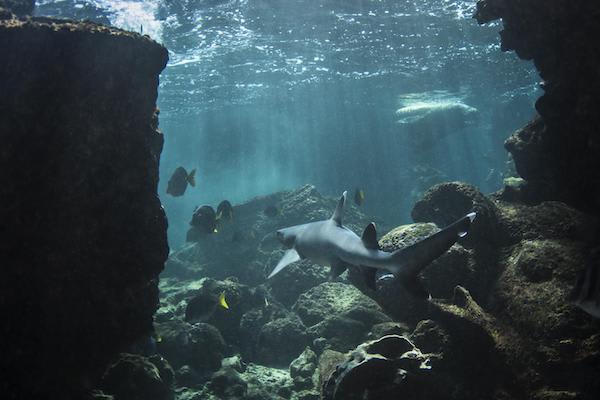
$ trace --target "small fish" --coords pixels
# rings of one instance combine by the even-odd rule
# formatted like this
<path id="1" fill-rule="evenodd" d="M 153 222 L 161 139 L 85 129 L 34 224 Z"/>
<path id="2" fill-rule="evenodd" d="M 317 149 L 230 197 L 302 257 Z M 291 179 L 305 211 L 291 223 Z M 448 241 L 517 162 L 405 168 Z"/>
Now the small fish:
<path id="1" fill-rule="evenodd" d="M 203 205 L 194 211 L 190 225 L 199 228 L 203 232 L 208 234 L 217 233 L 216 219 L 216 215 L 214 210 L 211 206 L 207 205 Z"/>
<path id="2" fill-rule="evenodd" d="M 270 205 L 266 207 L 263 212 L 266 216 L 272 218 L 277 216 L 280 215 L 280 210 L 277 206 L 273 205 Z"/>
<path id="3" fill-rule="evenodd" d="M 214 294 L 204 291 L 191 299 L 188 303 L 185 312 L 185 320 L 189 322 L 206 322 L 212 317 L 218 308 L 229 310 L 229 306 L 226 300 L 225 292 L 221 292 L 218 296 Z"/>
<path id="4" fill-rule="evenodd" d="M 229 309 L 229 307 L 226 301 L 225 296 L 225 292 L 221 292 L 218 299 L 218 304 L 225 309 Z"/>
<path id="5" fill-rule="evenodd" d="M 217 220 L 222 220 L 220 221 L 228 220 L 232 220 L 233 218 L 233 208 L 231 204 L 228 200 L 224 200 L 218 205 L 217 210 Z"/>
<path id="6" fill-rule="evenodd" d="M 570 295 L 570 301 L 577 306 L 591 315 L 597 318 L 600 318 L 600 262 L 596 256 L 588 261 L 584 269 L 579 275 L 576 283 Z"/>
<path id="7" fill-rule="evenodd" d="M 354 201 L 357 206 L 361 206 L 364 204 L 365 196 L 364 190 L 357 188 L 355 190 L 354 197 Z"/>
<path id="8" fill-rule="evenodd" d="M 167 193 L 175 197 L 181 196 L 185 193 L 188 184 L 195 188 L 196 183 L 195 178 L 195 174 L 196 170 L 194 169 L 188 174 L 184 167 L 179 166 L 174 172 L 169 180 L 167 189 Z"/>

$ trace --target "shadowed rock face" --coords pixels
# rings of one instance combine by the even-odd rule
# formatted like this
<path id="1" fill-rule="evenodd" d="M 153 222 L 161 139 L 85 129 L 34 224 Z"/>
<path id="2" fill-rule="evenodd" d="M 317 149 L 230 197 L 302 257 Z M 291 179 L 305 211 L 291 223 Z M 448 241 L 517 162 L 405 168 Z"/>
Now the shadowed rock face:
<path id="1" fill-rule="evenodd" d="M 513 154 L 519 174 L 529 181 L 528 201 L 534 201 L 558 199 L 597 214 L 600 203 L 600 139 L 598 135 L 600 115 L 597 111 L 597 99 L 600 92 L 600 80 L 598 74 L 598 66 L 600 62 L 600 42 L 596 39 L 600 34 L 600 3 L 596 1 L 573 2 L 562 0 L 533 0 L 525 2 L 517 0 L 481 0 L 478 4 L 475 16 L 480 24 L 502 18 L 504 28 L 501 34 L 502 51 L 514 50 L 523 59 L 533 60 L 543 80 L 544 95 L 538 99 L 536 106 L 541 118 L 516 132 L 507 140 L 506 147 Z"/>
<path id="2" fill-rule="evenodd" d="M 0 199 L 2 269 L 0 311 L 4 317 L 0 332 L 5 344 L 0 369 L 4 371 L 0 391 L 9 398 L 40 397 L 69 397 L 94 385 L 110 359 L 152 328 L 152 317 L 158 302 L 157 279 L 168 253 L 165 215 L 156 194 L 159 160 L 163 139 L 157 128 L 156 98 L 159 72 L 166 66 L 167 50 L 146 37 L 94 24 L 42 18 L 0 20 L 0 138 L 1 142 Z"/>
<path id="3" fill-rule="evenodd" d="M 31 15 L 35 6 L 35 0 L 0 0 L 0 10 L 3 9 L 13 13 L 18 16 Z M 0 19 L 2 18 L 0 15 Z"/>

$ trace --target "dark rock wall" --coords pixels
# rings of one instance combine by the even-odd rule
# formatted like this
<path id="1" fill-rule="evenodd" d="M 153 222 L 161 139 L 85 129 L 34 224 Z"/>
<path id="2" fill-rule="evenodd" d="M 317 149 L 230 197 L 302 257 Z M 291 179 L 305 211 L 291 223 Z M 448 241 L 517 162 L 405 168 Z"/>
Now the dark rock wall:
<path id="1" fill-rule="evenodd" d="M 167 50 L 146 37 L 94 24 L 36 18 L 0 20 L 0 202 L 2 273 L 0 283 L 0 309 L 3 319 L 0 329 L 3 345 L 0 390 L 4 398 L 18 398 L 27 393 L 33 397 L 66 397 L 93 386 L 111 358 L 152 329 L 152 316 L 158 304 L 157 279 L 168 253 L 165 215 L 156 193 L 159 157 L 163 141 L 158 125 L 156 106 L 158 76 L 168 59 Z"/>
<path id="2" fill-rule="evenodd" d="M 600 203 L 600 116 L 597 103 L 600 92 L 600 31 L 600 1 L 541 0 L 479 0 L 475 18 L 481 23 L 502 19 L 504 26 L 501 36 L 501 47 L 503 51 L 514 50 L 520 58 L 533 60 L 543 81 L 544 94 L 537 100 L 536 107 L 540 118 L 514 134 L 506 143 L 507 149 L 513 154 L 519 174 L 528 181 L 529 188 L 526 192 L 526 200 L 533 202 L 544 200 L 561 200 L 577 207 L 597 214 Z"/>

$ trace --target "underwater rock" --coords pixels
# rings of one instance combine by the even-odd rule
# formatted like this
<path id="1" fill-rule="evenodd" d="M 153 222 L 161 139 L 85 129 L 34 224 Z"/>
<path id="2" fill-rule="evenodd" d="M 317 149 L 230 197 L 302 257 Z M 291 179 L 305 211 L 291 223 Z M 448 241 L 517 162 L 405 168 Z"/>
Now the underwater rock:
<path id="1" fill-rule="evenodd" d="M 381 308 L 372 300 L 350 285 L 338 282 L 327 282 L 317 286 L 302 294 L 293 307 L 294 312 L 296 312 L 307 326 L 312 326 L 326 319 L 331 316 L 347 314 L 357 307 L 361 307 L 375 313 L 381 313 Z"/>
<path id="2" fill-rule="evenodd" d="M 157 196 L 158 166 L 163 140 L 159 130 L 156 106 L 158 78 L 168 59 L 167 49 L 147 37 L 92 23 L 45 18 L 0 19 L 0 110 L 1 163 L 3 239 L 0 252 L 12 260 L 4 265 L 0 288 L 0 310 L 4 318 L 0 334 L 10 345 L 3 354 L 0 369 L 6 372 L 0 384 L 0 391 L 21 398 L 50 397 L 54 394 L 76 398 L 80 390 L 88 392 L 118 353 L 152 330 L 152 316 L 158 305 L 157 279 L 168 253 L 165 215 Z"/>
<path id="3" fill-rule="evenodd" d="M 596 215 L 600 209 L 600 144 L 597 133 L 600 117 L 595 100 L 600 92 L 600 81 L 596 78 L 600 60 L 600 44 L 596 39 L 600 34 L 597 16 L 600 11 L 600 3 L 593 1 L 580 2 L 575 5 L 563 0 L 534 0 L 525 2 L 518 0 L 479 0 L 475 16 L 480 24 L 502 18 L 503 26 L 500 35 L 502 51 L 514 50 L 520 58 L 533 61 L 542 79 L 544 94 L 536 101 L 536 108 L 541 117 L 512 136 L 507 142 L 507 147 L 514 157 L 518 171 L 534 189 L 527 192 L 538 202 L 544 200 L 559 200 Z"/>
<path id="4" fill-rule="evenodd" d="M 137 399 L 142 400 L 169 400 L 173 399 L 173 371 L 163 359 L 162 371 L 149 359 L 139 355 L 122 353 L 117 361 L 108 368 L 102 379 L 101 386 L 106 393 L 113 395 L 115 400 L 133 400 Z"/>
<path id="5" fill-rule="evenodd" d="M 297 313 L 308 328 L 307 332 L 313 340 L 317 338 L 326 339 L 328 348 L 343 351 L 348 351 L 363 341 L 373 325 L 391 320 L 376 303 L 351 285 L 329 281 L 318 286 L 301 295 L 292 309 Z M 344 336 L 338 333 L 344 331 Z"/>
<path id="6" fill-rule="evenodd" d="M 228 399 L 239 397 L 243 397 L 247 391 L 248 385 L 239 372 L 230 367 L 224 367 L 213 374 L 210 380 L 209 387 L 217 396 L 224 397 Z"/>
<path id="7" fill-rule="evenodd" d="M 260 328 L 257 344 L 256 360 L 262 364 L 272 366 L 287 367 L 291 361 L 297 357 L 308 344 L 308 337 L 306 333 L 306 328 L 297 316 L 292 314 L 288 317 L 276 319 L 267 323 Z"/>
<path id="8" fill-rule="evenodd" d="M 498 228 L 504 240 L 504 245 L 513 245 L 522 240 L 549 239 L 568 239 L 582 241 L 588 241 L 594 238 L 595 231 L 598 227 L 598 218 L 579 211 L 561 202 L 549 201 L 534 205 L 528 205 L 516 202 L 497 201 L 498 209 Z"/>
<path id="9" fill-rule="evenodd" d="M 213 372 L 217 370 L 221 367 L 221 362 L 225 348 L 225 343 L 219 331 L 214 327 L 205 323 L 199 323 L 192 325 L 180 320 L 175 319 L 164 323 L 156 323 L 156 329 L 157 333 L 161 339 L 158 345 L 158 350 L 169 362 L 173 367 L 178 368 L 187 365 L 193 368 L 193 373 L 197 373 L 201 379 L 205 379 Z"/>
<path id="10" fill-rule="evenodd" d="M 421 343 L 426 350 L 437 354 L 432 360 L 440 385 L 450 385 L 453 389 L 455 398 L 487 398 L 492 393 L 505 391 L 518 398 L 521 394 L 519 389 L 514 387 L 516 371 L 524 367 L 517 358 L 526 356 L 523 344 L 513 332 L 504 328 L 496 318 L 481 308 L 466 289 L 456 286 L 452 302 L 433 301 L 431 315 L 432 321 L 424 321 L 419 324 L 411 336 Z M 477 375 L 477 380 L 472 379 Z"/>
<path id="11" fill-rule="evenodd" d="M 319 357 L 317 370 L 318 372 L 318 380 L 317 385 L 319 389 L 323 387 L 324 383 L 328 381 L 334 372 L 336 371 L 337 365 L 347 360 L 347 354 L 333 350 L 325 349 Z"/>
<path id="12" fill-rule="evenodd" d="M 287 369 L 279 369 L 251 363 L 247 367 L 245 372 L 241 374 L 243 379 L 248 383 L 248 390 L 245 399 L 252 400 L 284 400 L 292 398 L 293 390 L 293 383 L 291 378 Z"/>
<path id="13" fill-rule="evenodd" d="M 294 360 L 290 363 L 290 376 L 294 383 L 294 387 L 296 390 L 303 389 L 311 389 L 315 387 L 317 377 L 315 375 L 317 367 L 317 356 L 310 347 L 306 347 L 304 351 Z"/>
<path id="14" fill-rule="evenodd" d="M 349 354 L 344 362 L 338 365 L 335 371 L 321 388 L 322 399 L 328 400 L 345 399 L 376 399 L 381 400 L 401 398 L 405 399 L 442 398 L 436 392 L 436 388 L 431 379 L 432 375 L 428 363 L 428 358 L 424 355 L 404 336 L 390 335 L 377 340 L 362 344 Z"/>
<path id="15" fill-rule="evenodd" d="M 525 240 L 513 248 L 506 260 L 506 269 L 499 278 L 490 306 L 499 317 L 511 321 L 511 325 L 526 341 L 533 357 L 546 361 L 537 365 L 538 369 L 555 388 L 590 388 L 600 389 L 590 376 L 591 360 L 596 360 L 595 374 L 600 372 L 600 349 L 590 351 L 589 344 L 600 329 L 600 322 L 568 302 L 568 296 L 576 277 L 585 261 L 587 251 L 583 243 L 566 239 L 539 239 L 537 240 Z M 558 370 L 564 371 L 557 375 Z"/>
<path id="16" fill-rule="evenodd" d="M 411 215 L 415 222 L 433 222 L 442 229 L 473 210 L 477 213 L 476 217 L 471 226 L 467 235 L 458 242 L 466 247 L 475 247 L 483 243 L 494 243 L 497 221 L 495 204 L 482 194 L 475 186 L 460 182 L 447 182 L 432 186 L 414 206 Z"/>

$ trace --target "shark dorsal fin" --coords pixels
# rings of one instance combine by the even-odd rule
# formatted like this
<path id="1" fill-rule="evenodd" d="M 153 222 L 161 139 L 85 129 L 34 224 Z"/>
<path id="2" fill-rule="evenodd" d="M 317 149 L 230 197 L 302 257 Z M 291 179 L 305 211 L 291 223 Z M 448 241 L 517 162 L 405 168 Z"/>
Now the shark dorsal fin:
<path id="1" fill-rule="evenodd" d="M 334 213 L 331 218 L 338 226 L 342 226 L 343 212 L 346 199 L 347 195 L 347 191 L 344 191 L 337 204 L 336 209 Z"/>
<path id="2" fill-rule="evenodd" d="M 370 249 L 374 249 L 381 250 L 377 240 L 377 234 L 375 224 L 371 221 L 364 230 L 362 236 L 362 241 L 366 248 Z"/>

